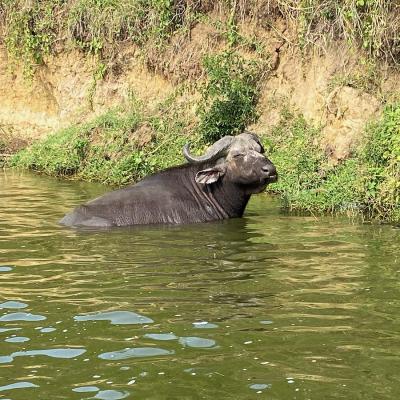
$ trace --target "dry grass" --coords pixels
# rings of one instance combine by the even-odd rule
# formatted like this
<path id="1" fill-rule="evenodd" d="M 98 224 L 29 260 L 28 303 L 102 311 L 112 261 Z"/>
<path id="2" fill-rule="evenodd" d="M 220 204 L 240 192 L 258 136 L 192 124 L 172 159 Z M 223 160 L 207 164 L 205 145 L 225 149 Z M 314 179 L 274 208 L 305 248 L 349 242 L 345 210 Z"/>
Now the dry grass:
<path id="1" fill-rule="evenodd" d="M 344 40 L 351 45 L 365 50 L 372 58 L 384 60 L 398 65 L 400 61 L 400 0 L 380 0 L 304 0 L 300 1 L 288 0 L 275 0 L 274 2 L 282 15 L 293 25 L 297 27 L 299 45 L 305 49 L 320 43 L 325 43 L 335 39 Z"/>
<path id="2" fill-rule="evenodd" d="M 400 0 L 222 0 L 218 1 L 204 0 L 173 0 L 169 2 L 161 0 L 129 0 L 122 2 L 118 0 L 44 0 L 39 2 L 24 0 L 3 0 L 0 4 L 0 23 L 4 28 L 4 36 L 9 49 L 15 53 L 31 55 L 36 63 L 44 51 L 55 51 L 59 47 L 77 46 L 83 50 L 101 54 L 103 57 L 110 58 L 118 51 L 118 45 L 125 42 L 135 43 L 141 46 L 150 42 L 153 47 L 161 47 L 162 43 L 168 42 L 174 32 L 185 28 L 189 33 L 202 17 L 213 15 L 228 24 L 255 23 L 261 28 L 267 28 L 273 26 L 277 19 L 284 19 L 297 33 L 297 44 L 303 49 L 335 39 L 345 40 L 350 44 L 362 48 L 372 57 L 389 61 L 395 64 L 400 63 Z"/>
<path id="3" fill-rule="evenodd" d="M 233 12 L 237 21 L 242 23 L 251 22 L 256 24 L 260 27 L 274 30 L 277 20 L 284 19 L 288 27 L 297 34 L 297 40 L 290 42 L 305 50 L 317 46 L 326 46 L 331 40 L 344 40 L 351 46 L 363 49 L 371 58 L 384 60 L 396 65 L 400 65 L 400 0 L 282 0 L 231 0 L 227 2 L 217 2 L 216 8 L 221 15 L 228 15 Z"/>
<path id="4" fill-rule="evenodd" d="M 0 124 L 0 155 L 5 155 L 7 156 L 16 152 L 25 147 L 30 143 L 27 139 L 22 138 L 14 133 L 13 127 L 5 124 Z M 1 159 L 0 162 L 1 164 Z"/>

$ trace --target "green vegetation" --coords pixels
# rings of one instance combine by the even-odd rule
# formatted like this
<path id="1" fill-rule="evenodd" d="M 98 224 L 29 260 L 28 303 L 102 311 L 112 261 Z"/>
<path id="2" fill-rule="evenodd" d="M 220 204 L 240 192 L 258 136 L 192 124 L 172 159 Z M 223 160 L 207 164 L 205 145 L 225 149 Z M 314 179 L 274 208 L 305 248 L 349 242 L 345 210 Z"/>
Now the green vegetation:
<path id="1" fill-rule="evenodd" d="M 290 42 L 302 48 L 322 44 L 321 38 L 334 38 L 344 39 L 353 46 L 363 49 L 368 56 L 377 59 L 385 59 L 397 65 L 400 58 L 400 38 L 398 34 L 400 27 L 398 2 L 389 0 L 295 0 L 223 0 L 212 2 L 208 0 L 191 1 L 159 0 L 44 0 L 38 1 L 12 0 L 3 0 L 0 4 L 0 24 L 4 29 L 5 42 L 10 56 L 19 62 L 23 62 L 27 76 L 32 76 L 36 65 L 41 64 L 45 56 L 63 49 L 78 48 L 85 52 L 98 55 L 101 61 L 110 60 L 116 57 L 119 45 L 128 43 L 140 46 L 145 59 L 149 46 L 153 49 L 166 45 L 175 32 L 189 28 L 197 21 L 207 16 L 214 10 L 220 12 L 225 39 L 230 46 L 251 43 L 239 33 L 237 22 L 242 18 L 252 18 L 259 27 L 271 26 L 271 19 L 285 19 L 291 21 L 293 27 L 297 27 L 298 37 L 297 42 Z M 257 40 L 253 40 L 251 47 L 256 47 Z M 260 19 L 260 13 L 266 17 Z"/>
<path id="2" fill-rule="evenodd" d="M 77 48 L 87 53 L 97 55 L 100 60 L 111 60 L 118 54 L 118 46 L 125 43 L 136 44 L 142 46 L 149 42 L 152 47 L 160 45 L 169 38 L 172 33 L 187 23 L 191 24 L 191 16 L 200 10 L 201 4 L 189 4 L 177 2 L 170 0 L 130 0 L 126 1 L 112 0 L 78 0 L 74 1 L 56 0 L 47 0 L 26 2 L 25 0 L 3 0 L 0 4 L 0 24 L 4 26 L 5 40 L 9 56 L 18 62 L 22 62 L 27 76 L 31 77 L 34 72 L 35 66 L 42 63 L 45 56 L 63 49 Z"/>
<path id="3" fill-rule="evenodd" d="M 372 58 L 389 60 L 397 64 L 400 56 L 400 38 L 398 34 L 400 27 L 400 22 L 398 18 L 399 6 L 398 1 L 384 0 L 344 0 L 340 1 L 334 0 L 303 0 L 299 1 L 285 0 L 277 0 L 279 11 L 283 14 L 297 23 L 298 28 L 298 43 L 302 49 L 317 44 L 321 45 L 321 39 L 327 38 L 344 39 L 351 45 L 362 49 Z"/>
<path id="4" fill-rule="evenodd" d="M 369 126 L 365 135 L 364 144 L 352 157 L 336 166 L 330 165 L 327 157 L 317 144 L 319 130 L 308 125 L 301 116 L 285 112 L 282 124 L 272 132 L 267 144 L 270 148 L 269 154 L 280 174 L 280 181 L 270 189 L 281 194 L 284 207 L 292 211 L 304 211 L 312 213 L 328 212 L 332 213 L 343 212 L 365 215 L 385 221 L 400 222 L 400 105 L 392 105 L 385 109 L 382 119 Z"/>
<path id="5" fill-rule="evenodd" d="M 67 16 L 68 39 L 83 50 L 96 54 L 100 53 L 104 55 L 118 43 L 129 40 L 137 44 L 144 44 L 148 39 L 161 40 L 166 38 L 183 23 L 182 19 L 175 18 L 174 1 L 170 0 L 132 0 L 123 2 L 116 0 L 79 0 L 75 2 L 64 2 L 63 9 Z"/>
<path id="6" fill-rule="evenodd" d="M 181 133 L 185 124 L 184 117 L 177 112 L 166 115 L 162 113 L 148 116 L 144 113 L 140 104 L 136 103 L 128 109 L 118 109 L 112 110 L 86 124 L 73 126 L 55 133 L 16 154 L 11 160 L 11 165 L 51 175 L 100 182 L 113 185 L 122 185 L 139 179 L 155 171 L 184 161 L 181 156 L 182 147 L 189 139 Z"/>
<path id="7" fill-rule="evenodd" d="M 329 84 L 329 90 L 333 90 L 338 87 L 344 87 L 346 86 L 362 90 L 364 92 L 373 94 L 381 98 L 383 97 L 380 82 L 381 77 L 376 62 L 370 59 L 360 58 L 358 66 L 344 73 L 335 75 Z"/>
<path id="8" fill-rule="evenodd" d="M 56 6 L 62 1 L 31 2 L 31 5 L 24 4 L 20 1 L 8 0 L 4 0 L 0 6 L 0 10 L 4 20 L 3 23 L 5 27 L 5 43 L 9 54 L 14 61 L 22 61 L 26 77 L 31 78 L 34 73 L 34 66 L 42 63 L 44 56 L 50 53 L 50 50 L 56 38 L 54 14 Z"/>
<path id="9" fill-rule="evenodd" d="M 366 210 L 372 215 L 376 215 L 382 219 L 400 221 L 400 104 L 388 106 L 385 110 L 381 120 L 370 126 L 367 132 L 365 145 L 360 153 L 360 160 L 364 170 L 363 188 L 362 195 Z"/>
<path id="10" fill-rule="evenodd" d="M 200 119 L 199 130 L 200 134 L 206 142 L 213 142 L 226 135 L 240 133 L 249 124 L 255 122 L 258 116 L 256 109 L 258 98 L 259 89 L 257 84 L 260 80 L 261 70 L 260 64 L 255 61 L 248 61 L 244 59 L 231 49 L 220 54 L 212 55 L 205 58 L 204 65 L 208 79 L 202 90 L 202 97 L 198 111 Z"/>

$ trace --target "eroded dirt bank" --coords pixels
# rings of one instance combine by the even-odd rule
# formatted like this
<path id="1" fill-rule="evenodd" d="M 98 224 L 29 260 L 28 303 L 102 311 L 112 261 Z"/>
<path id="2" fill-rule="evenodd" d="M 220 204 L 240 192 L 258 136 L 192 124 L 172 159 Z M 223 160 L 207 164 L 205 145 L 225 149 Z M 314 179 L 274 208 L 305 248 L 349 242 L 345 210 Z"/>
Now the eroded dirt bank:
<path id="1" fill-rule="evenodd" d="M 139 65 L 133 56 L 128 59 L 123 73 L 117 76 L 108 76 L 105 80 L 96 81 L 94 76 L 98 67 L 97 60 L 93 57 L 84 57 L 82 53 L 75 51 L 68 52 L 47 58 L 44 64 L 38 67 L 32 81 L 24 78 L 22 68 L 10 67 L 6 50 L 3 45 L 0 49 L 0 85 L 2 89 L 0 93 L 0 140 L 3 134 L 3 141 L 10 144 L 11 151 L 25 143 L 29 143 L 61 128 L 88 120 L 110 108 L 123 104 L 132 92 L 140 94 L 141 99 L 149 105 L 154 101 L 158 101 L 169 94 L 174 87 L 166 80 L 145 70 L 143 66 Z"/>

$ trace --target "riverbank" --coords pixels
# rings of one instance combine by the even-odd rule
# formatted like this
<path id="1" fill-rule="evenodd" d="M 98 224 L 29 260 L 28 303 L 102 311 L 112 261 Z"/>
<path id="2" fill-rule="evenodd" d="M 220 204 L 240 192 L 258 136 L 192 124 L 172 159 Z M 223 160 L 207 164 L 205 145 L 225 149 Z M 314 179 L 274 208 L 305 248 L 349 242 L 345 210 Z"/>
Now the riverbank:
<path id="1" fill-rule="evenodd" d="M 118 186 L 137 180 L 149 173 L 183 161 L 180 148 L 189 140 L 200 150 L 223 135 L 238 132 L 247 126 L 262 136 L 270 155 L 280 172 L 281 181 L 270 189 L 282 195 L 284 207 L 291 211 L 360 213 L 384 221 L 400 222 L 399 153 L 399 18 L 398 5 L 389 1 L 303 2 L 297 7 L 282 1 L 216 2 L 129 1 L 123 4 L 109 0 L 81 0 L 77 2 L 44 2 L 20 5 L 18 0 L 8 0 L 1 10 L 2 39 L 0 43 L 0 81 L 5 90 L 0 96 L 0 152 L 13 153 L 20 148 L 27 148 L 10 159 L 10 165 L 68 178 L 98 181 Z"/>

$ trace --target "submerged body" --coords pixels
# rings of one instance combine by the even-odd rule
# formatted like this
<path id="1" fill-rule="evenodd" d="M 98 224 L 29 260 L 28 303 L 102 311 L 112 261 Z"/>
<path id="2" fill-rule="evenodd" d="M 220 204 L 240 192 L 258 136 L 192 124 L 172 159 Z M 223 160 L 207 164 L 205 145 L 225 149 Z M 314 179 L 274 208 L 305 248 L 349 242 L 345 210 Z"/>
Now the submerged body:
<path id="1" fill-rule="evenodd" d="M 262 147 L 254 134 L 244 133 L 235 138 L 225 137 L 220 141 L 231 142 L 228 148 L 204 157 L 195 158 L 186 153 L 189 163 L 181 166 L 171 168 L 147 177 L 134 185 L 111 192 L 78 207 L 59 222 L 68 226 L 82 226 L 101 227 L 122 226 L 144 224 L 180 224 L 212 221 L 242 216 L 251 194 L 260 192 L 270 183 L 277 179 L 276 169 L 270 161 L 264 156 Z"/>

